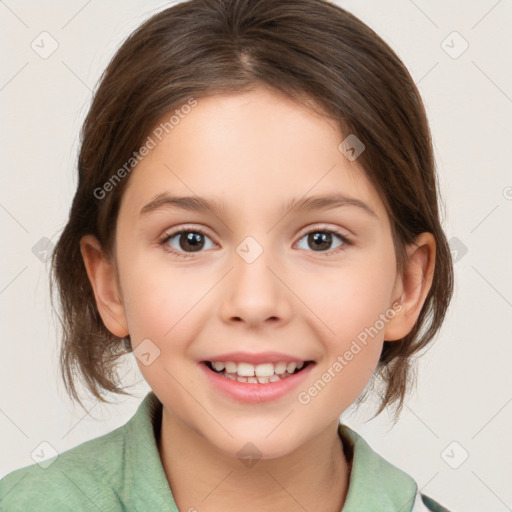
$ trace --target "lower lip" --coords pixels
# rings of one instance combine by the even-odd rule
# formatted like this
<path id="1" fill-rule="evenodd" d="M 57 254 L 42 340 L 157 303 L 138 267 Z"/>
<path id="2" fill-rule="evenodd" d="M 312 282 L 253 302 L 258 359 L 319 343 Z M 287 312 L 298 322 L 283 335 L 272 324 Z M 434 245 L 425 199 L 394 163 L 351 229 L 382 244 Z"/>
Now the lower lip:
<path id="1" fill-rule="evenodd" d="M 260 403 L 275 400 L 289 393 L 303 382 L 309 374 L 315 363 L 310 363 L 299 372 L 281 380 L 271 383 L 245 383 L 229 379 L 209 369 L 206 363 L 199 363 L 202 369 L 213 386 L 226 395 L 235 400 L 246 403 Z"/>

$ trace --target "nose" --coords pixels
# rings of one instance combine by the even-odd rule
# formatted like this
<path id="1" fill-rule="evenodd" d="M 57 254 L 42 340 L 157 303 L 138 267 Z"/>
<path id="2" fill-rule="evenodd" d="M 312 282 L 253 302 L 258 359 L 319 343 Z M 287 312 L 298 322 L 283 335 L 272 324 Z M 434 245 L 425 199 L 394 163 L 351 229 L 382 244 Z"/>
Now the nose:
<path id="1" fill-rule="evenodd" d="M 228 282 L 222 301 L 220 311 L 223 321 L 244 323 L 252 327 L 257 327 L 268 323 L 281 324 L 287 323 L 291 316 L 292 309 L 291 298 L 292 294 L 286 284 L 286 272 L 280 270 L 280 266 L 268 251 L 263 250 L 259 256 L 253 261 L 249 258 L 245 258 L 243 252 L 235 253 L 233 257 L 233 269 L 226 278 Z"/>

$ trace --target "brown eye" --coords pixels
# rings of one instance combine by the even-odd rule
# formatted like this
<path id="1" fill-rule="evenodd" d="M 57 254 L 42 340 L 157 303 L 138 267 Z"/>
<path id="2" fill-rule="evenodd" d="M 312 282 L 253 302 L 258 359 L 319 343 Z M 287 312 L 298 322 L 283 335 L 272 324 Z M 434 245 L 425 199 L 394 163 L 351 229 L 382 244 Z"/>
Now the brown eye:
<path id="1" fill-rule="evenodd" d="M 304 235 L 299 242 L 305 239 L 308 247 L 312 248 L 313 252 L 319 252 L 323 253 L 327 251 L 327 253 L 336 252 L 336 249 L 343 246 L 350 245 L 350 241 L 346 237 L 335 231 L 329 230 L 316 229 Z M 336 238 L 342 241 L 333 247 L 332 246 L 336 239 Z M 306 247 L 298 247 L 302 249 Z"/>
<path id="2" fill-rule="evenodd" d="M 195 252 L 200 251 L 203 247 L 205 243 L 203 234 L 194 232 L 182 232 L 177 235 L 179 238 L 179 246 L 181 250 Z"/>
<path id="3" fill-rule="evenodd" d="M 187 257 L 191 256 L 194 253 L 201 252 L 211 239 L 200 229 L 183 229 L 173 233 L 169 233 L 161 242 L 165 250 L 178 256 Z"/>

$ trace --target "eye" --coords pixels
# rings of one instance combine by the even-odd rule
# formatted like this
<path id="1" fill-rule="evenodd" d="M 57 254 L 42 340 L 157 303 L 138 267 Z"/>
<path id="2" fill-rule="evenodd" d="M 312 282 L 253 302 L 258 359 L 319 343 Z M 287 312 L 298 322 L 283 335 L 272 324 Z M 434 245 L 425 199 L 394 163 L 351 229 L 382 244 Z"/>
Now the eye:
<path id="1" fill-rule="evenodd" d="M 166 252 L 168 252 L 179 257 L 188 258 L 193 257 L 194 253 L 200 252 L 204 249 L 212 248 L 214 244 L 211 239 L 202 228 L 182 228 L 173 232 L 165 233 L 164 237 L 160 242 Z M 317 252 L 325 256 L 342 251 L 347 246 L 351 245 L 352 242 L 338 231 L 330 229 L 317 228 L 306 233 L 299 241 L 299 246 L 301 241 L 305 239 L 307 244 L 313 247 L 313 252 Z M 333 249 L 329 250 L 336 238 L 341 241 Z M 208 247 L 206 241 L 210 241 L 212 245 Z"/>
<path id="2" fill-rule="evenodd" d="M 188 229 L 183 228 L 181 229 L 170 233 L 166 233 L 164 238 L 160 242 L 166 251 L 179 257 L 192 257 L 194 252 L 199 252 L 205 247 L 205 239 L 211 240 L 201 228 Z"/>
<path id="3" fill-rule="evenodd" d="M 343 250 L 343 247 L 351 245 L 351 241 L 339 232 L 335 230 L 330 230 L 321 228 L 317 228 L 306 233 L 299 241 L 299 243 L 305 239 L 307 244 L 314 248 L 313 252 L 319 252 L 323 255 L 329 255 Z M 341 242 L 332 249 L 328 250 L 332 244 L 337 237 Z M 336 249 L 341 247 L 341 249 L 337 250 Z M 303 246 L 298 248 L 304 248 Z"/>

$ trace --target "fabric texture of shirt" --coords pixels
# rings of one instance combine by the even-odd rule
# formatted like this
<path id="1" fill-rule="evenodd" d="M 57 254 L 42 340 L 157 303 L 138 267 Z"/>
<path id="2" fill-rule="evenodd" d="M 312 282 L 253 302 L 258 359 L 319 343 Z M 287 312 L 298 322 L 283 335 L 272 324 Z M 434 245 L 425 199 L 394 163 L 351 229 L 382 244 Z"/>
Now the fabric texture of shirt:
<path id="1" fill-rule="evenodd" d="M 180 512 L 175 502 L 161 462 L 157 444 L 161 422 L 162 404 L 151 390 L 139 406 L 136 412 L 127 423 L 107 434 L 85 442 L 58 455 L 54 459 L 15 470 L 0 480 L 0 512 Z M 346 500 L 341 512 L 450 512 L 435 501 L 419 492 L 417 485 L 413 478 L 378 455 L 361 436 L 347 426 L 340 423 L 338 432 L 348 451 L 352 453 L 352 466 Z"/>

